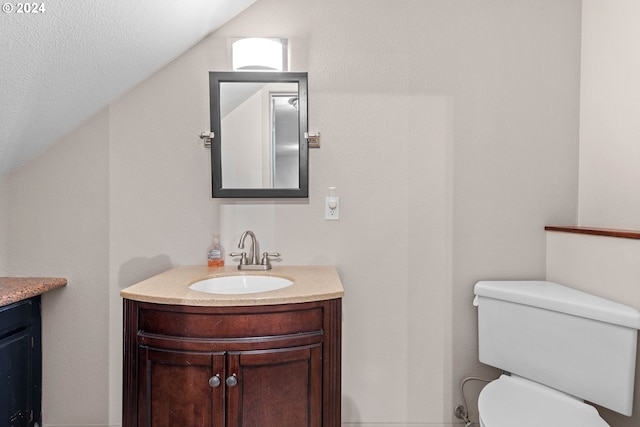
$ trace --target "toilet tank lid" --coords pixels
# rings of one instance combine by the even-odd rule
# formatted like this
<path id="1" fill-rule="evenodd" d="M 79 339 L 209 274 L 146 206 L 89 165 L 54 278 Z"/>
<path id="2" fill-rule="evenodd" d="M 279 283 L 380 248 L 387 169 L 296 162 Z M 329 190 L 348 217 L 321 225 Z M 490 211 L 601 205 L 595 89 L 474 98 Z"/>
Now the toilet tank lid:
<path id="1" fill-rule="evenodd" d="M 476 296 L 474 300 L 474 305 L 478 305 L 478 297 L 483 297 L 506 301 L 569 314 L 636 329 L 640 329 L 640 311 L 634 308 L 559 284 L 547 281 L 478 281 L 475 286 L 474 292 Z"/>

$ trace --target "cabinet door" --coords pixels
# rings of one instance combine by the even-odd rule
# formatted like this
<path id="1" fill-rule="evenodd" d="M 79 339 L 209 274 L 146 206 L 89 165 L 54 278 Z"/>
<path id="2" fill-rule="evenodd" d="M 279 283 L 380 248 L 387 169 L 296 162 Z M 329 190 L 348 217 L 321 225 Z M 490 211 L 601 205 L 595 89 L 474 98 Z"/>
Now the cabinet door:
<path id="1" fill-rule="evenodd" d="M 320 343 L 312 346 L 269 350 L 237 352 L 229 352 L 226 378 L 231 378 L 227 384 L 227 427 L 322 427 L 322 347 Z"/>
<path id="2" fill-rule="evenodd" d="M 23 331 L 0 341 L 0 376 L 2 380 L 2 394 L 8 394 L 2 397 L 0 405 L 0 425 L 15 427 L 30 426 L 33 417 L 31 396 L 33 384 L 32 367 L 33 363 L 30 331 Z"/>
<path id="3" fill-rule="evenodd" d="M 139 379 L 138 426 L 157 427 L 183 426 L 196 427 L 220 427 L 224 425 L 224 354 L 174 351 L 150 348 L 141 346 L 139 352 Z"/>
<path id="4" fill-rule="evenodd" d="M 39 296 L 7 306 L 0 307 L 0 426 L 17 427 L 33 426 L 40 423 L 40 386 L 41 382 L 40 327 L 40 301 Z"/>

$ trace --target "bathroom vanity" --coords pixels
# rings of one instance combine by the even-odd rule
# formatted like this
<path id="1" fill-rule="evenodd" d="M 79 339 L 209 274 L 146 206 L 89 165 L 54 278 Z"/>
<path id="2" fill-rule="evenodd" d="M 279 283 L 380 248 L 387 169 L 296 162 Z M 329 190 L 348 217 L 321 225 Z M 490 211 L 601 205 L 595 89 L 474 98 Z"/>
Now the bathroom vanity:
<path id="1" fill-rule="evenodd" d="M 0 392 L 0 426 L 34 426 L 42 424 L 41 405 L 42 376 L 41 301 L 41 294 L 66 285 L 67 281 L 63 278 L 34 278 L 0 277 Z"/>
<path id="2" fill-rule="evenodd" d="M 268 272 L 239 273 L 234 266 L 210 269 L 205 266 L 187 266 L 174 269 L 129 287 L 121 292 L 124 302 L 124 350 L 123 427 L 187 425 L 191 426 L 340 427 L 341 372 L 341 301 L 343 289 L 335 268 L 322 266 L 304 267 L 276 267 Z M 190 290 L 190 285 L 203 279 L 239 275 L 275 276 L 293 281 L 292 286 L 272 291 L 241 294 L 212 294 Z"/>

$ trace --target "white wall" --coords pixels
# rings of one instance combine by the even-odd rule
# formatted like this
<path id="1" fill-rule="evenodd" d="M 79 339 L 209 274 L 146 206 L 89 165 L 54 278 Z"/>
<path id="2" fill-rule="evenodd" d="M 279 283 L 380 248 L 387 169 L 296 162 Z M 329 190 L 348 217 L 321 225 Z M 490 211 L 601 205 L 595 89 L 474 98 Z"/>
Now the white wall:
<path id="1" fill-rule="evenodd" d="M 640 55 L 640 28 L 637 24 L 640 17 L 640 2 L 629 0 L 606 2 L 595 0 L 583 0 L 583 9 L 580 136 L 580 225 L 626 229 L 640 229 L 640 198 L 637 193 L 640 180 L 640 121 L 638 117 L 640 110 Z"/>
<path id="2" fill-rule="evenodd" d="M 8 275 L 8 239 L 9 223 L 8 194 L 8 187 L 7 180 L 0 178 L 0 276 L 4 276 Z"/>
<path id="3" fill-rule="evenodd" d="M 109 383 L 109 304 L 108 292 L 109 288 L 109 195 L 108 191 L 109 139 L 108 112 L 102 111 L 47 151 L 6 178 L 8 197 L 1 202 L 8 207 L 10 221 L 8 235 L 9 260 L 7 274 L 15 276 L 44 276 L 67 277 L 67 287 L 42 295 L 43 341 L 43 419 L 47 425 L 90 425 L 107 420 L 109 406 L 108 391 L 105 385 Z"/>
<path id="4" fill-rule="evenodd" d="M 264 250 L 278 250 L 287 264 L 336 264 L 344 283 L 344 422 L 360 424 L 439 426 L 450 424 L 461 377 L 481 372 L 476 353 L 475 311 L 471 305 L 473 283 L 480 278 L 543 277 L 545 269 L 544 224 L 576 221 L 580 14 L 580 1 L 528 0 L 438 1 L 342 0 L 260 0 L 238 17 L 121 98 L 46 153 L 8 178 L 11 215 L 9 258 L 12 275 L 22 271 L 70 277 L 70 286 L 46 302 L 46 319 L 55 330 L 45 335 L 45 420 L 48 425 L 118 424 L 120 415 L 121 337 L 121 288 L 172 266 L 204 262 L 211 233 L 221 230 L 224 245 L 232 250 L 242 230 L 254 229 Z M 308 200 L 258 201 L 211 200 L 209 158 L 197 135 L 208 127 L 208 70 L 228 68 L 227 37 L 274 36 L 289 38 L 293 70 L 309 71 L 309 130 L 322 132 L 322 148 L 310 152 L 310 196 Z M 341 202 L 341 219 L 337 223 L 324 221 L 322 203 L 329 186 L 337 186 Z M 34 268 L 34 250 L 52 258 Z M 38 220 L 53 205 L 52 221 Z M 87 388 L 83 380 L 100 378 Z M 73 410 L 83 401 L 83 414 Z"/>

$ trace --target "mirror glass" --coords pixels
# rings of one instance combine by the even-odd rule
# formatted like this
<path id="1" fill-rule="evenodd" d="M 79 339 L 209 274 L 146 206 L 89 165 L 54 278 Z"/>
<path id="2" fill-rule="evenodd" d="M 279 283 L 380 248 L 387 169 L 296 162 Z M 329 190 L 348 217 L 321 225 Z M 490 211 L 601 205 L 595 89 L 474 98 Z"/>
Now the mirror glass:
<path id="1" fill-rule="evenodd" d="M 304 134 L 307 130 L 307 104 L 306 100 L 307 86 L 306 73 L 276 72 L 211 72 L 210 76 L 211 104 L 211 125 L 214 136 L 212 143 L 212 171 L 213 197 L 308 197 L 307 146 Z"/>

